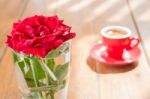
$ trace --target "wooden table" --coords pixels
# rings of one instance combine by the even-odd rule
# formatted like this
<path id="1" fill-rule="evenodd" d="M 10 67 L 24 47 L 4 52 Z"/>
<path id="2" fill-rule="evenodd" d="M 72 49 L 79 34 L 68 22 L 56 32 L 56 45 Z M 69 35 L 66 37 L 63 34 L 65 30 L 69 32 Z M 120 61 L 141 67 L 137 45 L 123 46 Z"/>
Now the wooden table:
<path id="1" fill-rule="evenodd" d="M 48 15 L 53 15 L 57 14 L 60 18 L 65 20 L 65 23 L 72 26 L 72 31 L 76 31 L 77 35 L 76 39 L 72 42 L 72 52 L 71 75 L 68 93 L 68 99 L 150 99 L 150 49 L 149 45 L 150 41 L 150 1 L 148 0 L 0 0 L 0 53 L 1 57 L 0 62 L 0 99 L 20 99 L 20 95 L 17 87 L 13 64 L 10 49 L 5 48 L 5 44 L 6 36 L 9 32 L 13 22 L 19 19 L 29 16 L 37 14 Z M 129 27 L 132 31 L 135 36 L 139 36 L 142 41 L 140 47 L 142 53 L 140 57 L 138 65 L 134 67 L 132 66 L 118 67 L 100 66 L 95 66 L 100 69 L 98 73 L 96 69 L 92 70 L 87 63 L 87 59 L 89 51 L 93 42 L 98 41 L 100 37 L 99 33 L 101 28 L 109 25 L 121 25 Z"/>

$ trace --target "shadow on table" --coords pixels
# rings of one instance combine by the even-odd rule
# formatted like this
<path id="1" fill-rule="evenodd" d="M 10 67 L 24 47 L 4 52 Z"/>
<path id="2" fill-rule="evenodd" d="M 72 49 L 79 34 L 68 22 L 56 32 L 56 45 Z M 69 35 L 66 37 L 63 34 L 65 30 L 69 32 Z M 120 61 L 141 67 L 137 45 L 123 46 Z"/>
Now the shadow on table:
<path id="1" fill-rule="evenodd" d="M 132 63 L 127 65 L 121 66 L 112 66 L 104 64 L 99 64 L 101 63 L 96 62 L 96 60 L 95 60 L 90 57 L 87 58 L 87 63 L 90 68 L 95 72 L 102 74 L 107 74 L 122 73 L 127 72 L 132 70 L 137 67 L 138 62 Z"/>

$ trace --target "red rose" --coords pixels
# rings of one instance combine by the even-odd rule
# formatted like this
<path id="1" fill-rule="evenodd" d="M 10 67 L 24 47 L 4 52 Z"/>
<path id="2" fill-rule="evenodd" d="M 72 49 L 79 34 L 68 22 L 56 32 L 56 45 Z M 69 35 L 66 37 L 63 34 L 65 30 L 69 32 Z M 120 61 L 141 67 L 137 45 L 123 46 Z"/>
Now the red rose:
<path id="1" fill-rule="evenodd" d="M 39 16 L 35 15 L 37 16 L 30 17 L 18 22 L 13 24 L 13 26 L 10 37 L 8 35 L 7 42 L 8 46 L 18 52 L 22 52 L 26 54 L 32 54 L 41 57 L 45 57 L 48 53 L 50 51 L 53 49 L 55 49 L 59 46 L 64 42 L 75 37 L 75 33 L 71 33 L 70 30 L 72 28 L 64 24 L 62 20 L 59 20 L 57 16 L 47 17 L 43 16 Z"/>

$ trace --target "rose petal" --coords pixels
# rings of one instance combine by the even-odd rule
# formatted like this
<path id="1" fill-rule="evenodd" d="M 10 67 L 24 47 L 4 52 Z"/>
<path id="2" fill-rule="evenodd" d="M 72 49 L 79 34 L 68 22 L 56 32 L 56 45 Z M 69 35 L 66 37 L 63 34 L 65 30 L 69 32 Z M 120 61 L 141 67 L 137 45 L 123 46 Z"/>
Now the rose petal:
<path id="1" fill-rule="evenodd" d="M 58 47 L 64 42 L 75 37 L 75 33 L 70 33 L 71 27 L 64 24 L 63 21 L 64 20 L 58 20 L 60 19 L 56 16 L 53 16 L 49 17 L 34 15 L 36 16 L 29 17 L 14 23 L 13 26 L 11 33 L 11 35 L 7 37 L 7 41 L 6 42 L 8 45 L 10 47 L 16 51 L 19 52 L 23 52 L 26 54 L 30 54 L 35 55 L 41 57 L 45 57 L 48 52 Z"/>

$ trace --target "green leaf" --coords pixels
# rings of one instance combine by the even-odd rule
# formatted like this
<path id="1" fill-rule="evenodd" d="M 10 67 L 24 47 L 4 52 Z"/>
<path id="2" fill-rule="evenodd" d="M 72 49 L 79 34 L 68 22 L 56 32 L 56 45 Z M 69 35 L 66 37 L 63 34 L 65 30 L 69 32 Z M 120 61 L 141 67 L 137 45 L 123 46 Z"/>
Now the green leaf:
<path id="1" fill-rule="evenodd" d="M 24 61 L 20 61 L 19 60 L 18 65 L 21 70 L 24 75 L 25 73 L 24 67 L 25 67 Z"/>
<path id="2" fill-rule="evenodd" d="M 30 64 L 32 65 L 30 65 L 33 79 L 34 79 L 34 83 L 35 87 L 38 87 L 39 86 L 39 82 L 36 68 L 37 64 L 36 66 L 36 62 L 34 58 L 33 58 L 31 59 L 30 60 Z"/>
<path id="3" fill-rule="evenodd" d="M 55 58 L 60 55 L 64 52 L 67 52 L 69 49 L 69 43 L 67 42 L 63 44 L 59 47 L 58 48 L 51 51 L 50 51 L 46 57 L 47 58 L 51 58 L 51 59 Z"/>
<path id="4" fill-rule="evenodd" d="M 51 58 L 52 59 L 60 55 L 61 53 L 59 49 L 60 48 L 53 50 L 48 53 L 48 55 L 46 55 L 46 58 Z"/>
<path id="5" fill-rule="evenodd" d="M 55 67 L 55 63 L 54 59 L 52 59 L 46 58 L 45 61 L 46 64 L 51 71 L 53 71 Z M 51 76 L 50 78 L 49 76 L 46 71 L 45 73 L 47 81 L 47 84 L 51 84 L 52 82 Z"/>
<path id="6" fill-rule="evenodd" d="M 53 72 L 47 65 L 43 60 L 39 60 L 40 63 L 42 68 L 46 73 L 47 75 L 48 73 L 48 78 L 54 81 L 58 80 L 57 79 L 54 74 Z"/>
<path id="7" fill-rule="evenodd" d="M 13 56 L 13 59 L 15 63 L 18 61 L 19 61 L 19 59 L 18 55 L 14 52 L 12 52 Z"/>
<path id="8" fill-rule="evenodd" d="M 36 76 L 38 80 L 45 78 L 45 73 L 41 67 L 41 64 L 39 63 L 39 59 L 34 57 L 34 58 L 31 59 L 31 61 L 30 65 L 33 65 L 34 71 Z"/>
<path id="9" fill-rule="evenodd" d="M 57 90 L 59 90 L 64 88 L 66 84 L 66 80 L 62 80 L 64 81 L 59 82 L 57 86 Z"/>
<path id="10" fill-rule="evenodd" d="M 56 66 L 55 71 L 54 69 L 54 73 L 57 78 L 60 82 L 64 80 L 66 75 L 67 75 L 69 64 L 70 63 L 66 63 L 66 64 Z"/>
<path id="11" fill-rule="evenodd" d="M 50 59 L 46 58 L 45 61 L 46 64 L 53 72 L 55 65 L 54 59 Z"/>
<path id="12" fill-rule="evenodd" d="M 60 81 L 55 82 L 55 84 L 54 83 L 55 87 L 52 88 L 52 90 L 56 92 L 59 91 L 60 89 L 63 89 L 65 86 L 66 85 L 66 80 L 64 80 L 60 82 Z M 55 84 L 56 84 L 56 85 Z"/>
<path id="13" fill-rule="evenodd" d="M 30 87 L 35 87 L 34 80 L 33 78 L 29 78 L 25 78 L 27 82 L 27 85 Z M 32 75 L 30 76 L 32 77 Z"/>
<path id="14" fill-rule="evenodd" d="M 29 65 L 27 65 L 26 61 L 28 60 L 23 59 L 25 60 L 18 61 L 18 63 L 17 63 L 19 67 L 23 74 L 28 86 L 31 87 L 35 87 L 34 81 L 31 69 Z M 27 68 L 28 68 L 28 71 L 24 69 Z"/>
<path id="15" fill-rule="evenodd" d="M 30 63 L 29 58 L 24 58 L 24 62 L 25 62 L 27 66 L 30 66 Z"/>

